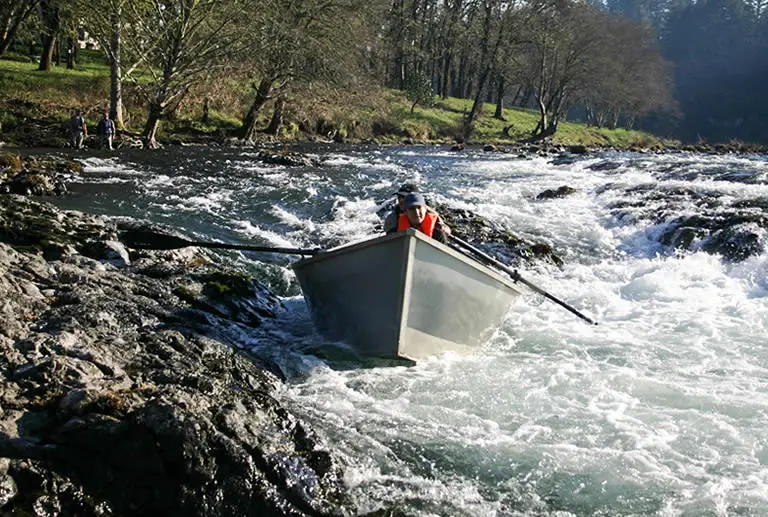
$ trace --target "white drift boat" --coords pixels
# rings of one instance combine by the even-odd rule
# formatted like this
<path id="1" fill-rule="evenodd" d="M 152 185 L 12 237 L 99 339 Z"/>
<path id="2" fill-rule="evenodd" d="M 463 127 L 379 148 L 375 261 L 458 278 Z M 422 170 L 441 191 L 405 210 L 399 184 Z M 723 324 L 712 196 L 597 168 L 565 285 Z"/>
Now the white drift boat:
<path id="1" fill-rule="evenodd" d="M 470 352 L 484 343 L 498 326 L 520 292 L 511 280 L 449 247 L 414 230 L 404 231 L 341 247 L 295 262 L 293 266 L 317 329 L 328 339 L 345 341 L 362 355 L 379 357 L 417 359 L 448 351 L 463 353 Z"/>

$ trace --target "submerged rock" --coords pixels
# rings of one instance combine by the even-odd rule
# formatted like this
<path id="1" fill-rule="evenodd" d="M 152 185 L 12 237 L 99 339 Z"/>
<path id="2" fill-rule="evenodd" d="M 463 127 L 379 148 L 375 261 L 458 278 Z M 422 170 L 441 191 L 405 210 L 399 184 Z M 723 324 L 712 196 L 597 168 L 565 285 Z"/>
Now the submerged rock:
<path id="1" fill-rule="evenodd" d="M 515 267 L 522 263 L 547 262 L 560 267 L 564 262 L 554 251 L 551 245 L 544 243 L 536 243 L 520 237 L 501 225 L 468 210 L 453 208 L 441 203 L 431 205 L 440 215 L 451 229 L 453 234 L 488 253 L 505 264 Z"/>
<path id="2" fill-rule="evenodd" d="M 289 166 L 289 167 L 312 166 L 319 165 L 320 161 L 316 158 L 303 155 L 296 153 L 282 152 L 284 153 L 277 153 L 265 151 L 260 151 L 257 156 L 257 158 L 266 164 Z"/>
<path id="3" fill-rule="evenodd" d="M 106 219 L 65 212 L 20 196 L 0 196 L 0 361 L 4 382 L 0 384 L 0 462 L 0 504 L 3 514 L 22 515 L 292 515 L 337 515 L 345 499 L 340 470 L 335 460 L 309 428 L 280 404 L 275 395 L 280 379 L 243 354 L 217 328 L 241 324 L 255 326 L 274 315 L 281 302 L 256 279 L 218 267 L 210 254 L 192 249 L 165 252 L 129 250 L 130 260 L 115 261 L 117 227 Z"/>
<path id="4" fill-rule="evenodd" d="M 682 187 L 669 187 L 655 183 L 636 186 L 626 189 L 620 184 L 608 184 L 599 190 L 598 194 L 614 189 L 624 189 L 630 198 L 611 203 L 609 208 L 618 221 L 634 224 L 643 220 L 656 228 L 647 235 L 673 250 L 700 251 L 718 255 L 730 261 L 739 261 L 765 252 L 768 215 L 764 210 L 768 205 L 768 200 L 761 198 L 734 201 L 720 192 Z M 682 212 L 695 212 L 690 215 L 678 215 Z"/>
<path id="5" fill-rule="evenodd" d="M 577 189 L 566 185 L 553 189 L 548 189 L 538 194 L 536 197 L 537 200 L 541 200 L 559 198 L 565 197 L 574 193 L 577 192 Z"/>

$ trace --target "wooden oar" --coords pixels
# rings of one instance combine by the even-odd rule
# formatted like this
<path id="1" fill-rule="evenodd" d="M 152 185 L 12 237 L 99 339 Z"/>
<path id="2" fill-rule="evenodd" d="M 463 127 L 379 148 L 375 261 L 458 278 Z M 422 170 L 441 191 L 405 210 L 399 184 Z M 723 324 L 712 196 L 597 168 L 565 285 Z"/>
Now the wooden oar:
<path id="1" fill-rule="evenodd" d="M 598 323 L 580 312 L 576 309 L 539 287 L 527 280 L 521 277 L 519 273 L 481 250 L 474 247 L 465 241 L 455 236 L 451 235 L 450 239 L 462 246 L 484 260 L 488 264 L 492 265 L 501 270 L 509 274 L 513 281 L 522 283 L 534 291 L 542 295 L 566 309 L 590 324 L 598 325 Z"/>
<path id="2" fill-rule="evenodd" d="M 219 249 L 225 249 L 299 255 L 315 255 L 321 253 L 322 249 L 304 249 L 246 245 L 232 244 L 216 242 L 192 241 L 183 238 L 142 229 L 122 231 L 121 240 L 127 247 L 138 249 L 171 250 L 192 246 Z"/>

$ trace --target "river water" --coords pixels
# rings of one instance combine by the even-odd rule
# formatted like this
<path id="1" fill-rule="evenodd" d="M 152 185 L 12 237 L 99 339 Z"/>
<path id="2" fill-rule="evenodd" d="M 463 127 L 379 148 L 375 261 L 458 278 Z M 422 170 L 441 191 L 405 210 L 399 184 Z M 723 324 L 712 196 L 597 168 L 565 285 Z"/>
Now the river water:
<path id="1" fill-rule="evenodd" d="M 676 155 L 602 154 L 558 160 L 476 152 L 452 153 L 438 147 L 331 147 L 303 148 L 325 160 L 320 167 L 289 168 L 263 165 L 250 151 L 184 148 L 108 155 L 78 155 L 86 165 L 85 173 L 70 179 L 71 194 L 55 202 L 63 207 L 164 223 L 197 238 L 292 247 L 329 246 L 374 236 L 380 223 L 376 212 L 399 183 L 417 180 L 432 200 L 475 211 L 532 240 L 551 244 L 566 263 L 562 269 L 542 264 L 523 270 L 523 276 L 601 322 L 594 328 L 533 293 L 526 294 L 480 353 L 467 357 L 446 354 L 411 365 L 371 363 L 352 357 L 343 344 L 325 342 L 315 333 L 285 256 L 224 252 L 232 265 L 256 272 L 284 297 L 285 308 L 275 321 L 258 330 L 231 329 L 226 339 L 278 362 L 289 378 L 279 397 L 318 431 L 342 460 L 354 502 L 349 514 L 395 506 L 408 515 L 465 516 L 732 516 L 768 516 L 768 252 L 735 262 L 705 252 L 676 252 L 659 241 L 667 219 L 696 213 L 700 206 L 695 195 L 668 203 L 662 195 L 636 206 L 638 192 L 667 187 L 717 196 L 731 202 L 768 198 L 768 160 L 758 157 Z M 564 199 L 536 201 L 538 192 L 566 184 L 579 190 Z"/>

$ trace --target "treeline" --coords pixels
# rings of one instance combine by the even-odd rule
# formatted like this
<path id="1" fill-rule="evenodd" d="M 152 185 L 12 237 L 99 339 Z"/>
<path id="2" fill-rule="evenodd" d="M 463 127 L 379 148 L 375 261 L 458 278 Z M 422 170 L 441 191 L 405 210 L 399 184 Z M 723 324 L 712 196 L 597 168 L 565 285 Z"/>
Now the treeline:
<path id="1" fill-rule="evenodd" d="M 674 110 L 669 67 L 659 53 L 653 32 L 639 24 L 583 3 L 561 0 L 534 0 L 515 2 L 496 0 L 394 0 L 387 19 L 382 58 L 384 80 L 392 87 L 406 89 L 423 75 L 430 79 L 439 95 L 474 99 L 473 107 L 465 118 L 464 136 L 469 137 L 483 101 L 497 103 L 496 117 L 501 117 L 504 100 L 520 106 L 538 108 L 540 119 L 532 137 L 539 138 L 553 134 L 570 109 L 581 107 L 588 121 L 594 125 L 614 128 L 621 123 L 631 128 L 637 118 L 650 113 Z"/>
<path id="2" fill-rule="evenodd" d="M 504 103 L 539 109 L 539 122 L 531 137 L 541 138 L 554 134 L 559 122 L 575 112 L 592 124 L 605 127 L 632 126 L 640 119 L 666 120 L 677 111 L 673 97 L 672 68 L 659 51 L 659 34 L 644 13 L 635 17 L 622 6 L 596 6 L 573 0 L 361 0 L 4 0 L 0 5 L 0 56 L 12 43 L 23 48 L 32 40 L 40 47 L 40 70 L 50 69 L 57 47 L 71 67 L 75 62 L 77 32 L 87 31 L 105 52 L 111 67 L 111 116 L 122 126 L 122 91 L 126 80 L 148 106 L 142 135 L 147 146 L 155 146 L 158 126 L 193 90 L 233 80 L 253 85 L 250 104 L 243 112 L 238 136 L 248 140 L 258 131 L 278 133 L 288 104 L 321 84 L 352 92 L 376 83 L 406 91 L 414 103 L 429 101 L 433 94 L 474 99 L 472 108 L 464 114 L 463 138 L 470 139 L 483 102 L 497 103 L 496 117 L 502 118 Z M 271 109 L 266 126 L 259 126 L 266 109 Z M 667 43 L 670 34 L 664 31 L 662 43 Z M 665 31 L 674 25 L 668 20 Z"/>
<path id="3" fill-rule="evenodd" d="M 658 131 L 673 132 L 684 140 L 704 139 L 714 141 L 725 141 L 733 138 L 762 143 L 768 143 L 768 97 L 765 86 L 768 82 L 768 2 L 762 0 L 609 0 L 608 7 L 610 11 L 650 26 L 659 34 L 660 46 L 665 57 L 674 64 L 675 96 L 679 102 L 681 117 L 674 126 L 657 121 L 650 128 Z"/>

